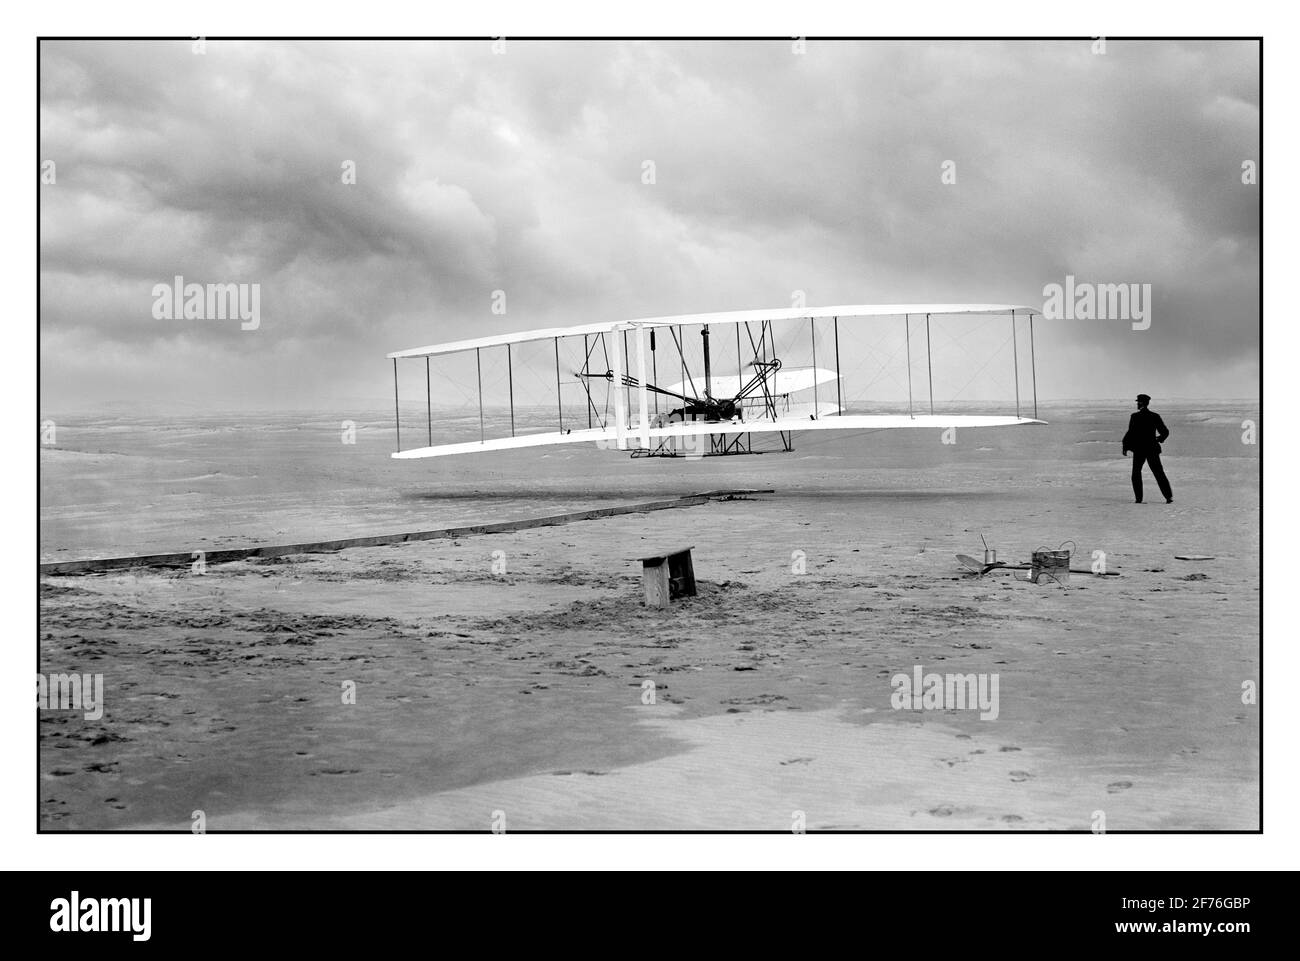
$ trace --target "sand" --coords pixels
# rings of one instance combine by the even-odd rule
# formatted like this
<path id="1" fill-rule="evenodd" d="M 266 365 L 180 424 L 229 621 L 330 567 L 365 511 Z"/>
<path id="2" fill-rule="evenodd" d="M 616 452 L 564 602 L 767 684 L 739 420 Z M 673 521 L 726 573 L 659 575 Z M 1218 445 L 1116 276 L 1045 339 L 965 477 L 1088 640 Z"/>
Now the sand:
<path id="1" fill-rule="evenodd" d="M 232 431 L 148 423 L 63 420 L 62 450 L 42 450 L 42 559 L 55 559 L 418 529 L 652 499 L 714 488 L 773 487 L 774 494 L 523 532 L 210 566 L 205 574 L 161 570 L 41 579 L 41 670 L 104 674 L 105 716 L 41 711 L 41 829 L 187 829 L 200 809 L 209 829 L 492 829 L 671 829 L 1092 830 L 1104 811 L 1105 830 L 1247 830 L 1259 827 L 1259 707 L 1241 702 L 1242 682 L 1259 680 L 1259 498 L 1257 449 L 1239 440 L 1248 405 L 1191 404 L 1161 409 L 1174 432 L 1165 454 L 1177 502 L 1133 505 L 1118 444 L 1127 410 L 1074 404 L 1044 411 L 1053 427 L 963 432 L 955 446 L 905 432 L 797 440 L 796 453 L 700 462 L 642 461 L 592 449 L 396 464 L 383 457 L 392 440 L 376 426 L 349 450 L 318 442 L 334 428 L 267 419 Z M 1000 675 L 998 719 L 963 710 L 894 710 L 890 677 L 920 664 L 927 671 Z M 1074 575 L 1070 587 L 1027 584 L 1007 572 L 966 579 L 953 555 L 982 553 L 981 534 L 1009 561 L 1072 538 L 1079 567 L 1103 550 L 1116 579 Z M 641 606 L 637 556 L 691 543 L 701 594 L 662 611 Z"/>

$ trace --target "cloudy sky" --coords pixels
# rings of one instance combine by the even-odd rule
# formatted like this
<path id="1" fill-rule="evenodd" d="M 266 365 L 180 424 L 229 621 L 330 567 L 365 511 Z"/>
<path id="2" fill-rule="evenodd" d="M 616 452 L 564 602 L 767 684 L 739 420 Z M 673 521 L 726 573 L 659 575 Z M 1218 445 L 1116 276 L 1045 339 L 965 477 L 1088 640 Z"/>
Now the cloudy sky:
<path id="1" fill-rule="evenodd" d="M 1252 397 L 1258 394 L 1260 193 L 1242 182 L 1242 162 L 1260 157 L 1258 52 L 1252 43 L 1109 43 L 1101 56 L 1086 43 L 809 42 L 801 55 L 788 42 L 508 42 L 502 55 L 488 43 L 210 43 L 198 54 L 186 43 L 47 43 L 41 45 L 40 157 L 55 164 L 55 182 L 40 187 L 42 408 L 128 403 L 189 408 L 310 407 L 346 398 L 385 404 L 392 386 L 387 351 L 500 331 L 680 313 L 788 306 L 796 289 L 812 304 L 979 301 L 1042 305 L 1047 283 L 1151 283 L 1152 325 L 1141 332 L 1123 320 L 1045 320 L 1037 325 L 1040 397 Z M 189 282 L 260 284 L 260 327 L 245 332 L 237 321 L 155 318 L 153 287 L 180 274 Z M 507 291 L 506 315 L 491 312 L 494 290 Z M 654 161 L 654 184 L 643 183 L 644 161 Z M 344 163 L 355 164 L 355 183 L 344 183 Z M 941 182 L 948 160 L 957 182 Z"/>

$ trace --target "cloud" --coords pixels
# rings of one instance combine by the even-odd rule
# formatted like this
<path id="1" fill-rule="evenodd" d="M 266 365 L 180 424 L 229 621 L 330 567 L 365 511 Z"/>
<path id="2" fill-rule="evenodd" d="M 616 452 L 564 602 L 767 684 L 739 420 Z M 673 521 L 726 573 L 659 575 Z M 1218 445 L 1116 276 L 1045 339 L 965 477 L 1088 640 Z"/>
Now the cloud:
<path id="1" fill-rule="evenodd" d="M 41 43 L 41 158 L 57 162 L 57 184 L 41 187 L 42 403 L 78 407 L 116 400 L 160 405 L 196 395 L 215 408 L 324 403 L 337 396 L 387 397 L 387 350 L 508 329 L 684 312 L 786 305 L 797 288 L 813 303 L 966 300 L 1041 303 L 1043 285 L 1065 279 L 1151 283 L 1156 297 L 1152 329 L 1133 333 L 1126 323 L 1062 322 L 1043 330 L 1047 396 L 1128 396 L 1139 380 L 1152 395 L 1251 396 L 1257 391 L 1259 189 L 1241 184 L 1241 161 L 1259 158 L 1259 57 L 1253 43 L 1111 43 L 1102 57 L 1080 42 L 811 42 L 800 56 L 785 42 L 512 42 L 500 57 L 485 43 L 210 42 L 201 56 L 183 42 L 64 42 Z M 264 323 L 253 333 L 218 321 L 155 321 L 150 288 L 179 274 L 188 281 L 260 283 Z M 493 290 L 508 292 L 509 314 L 490 312 Z M 940 183 L 943 162 L 955 164 L 957 183 Z M 655 184 L 641 182 L 644 161 L 655 163 Z M 340 176 L 346 162 L 356 165 L 355 185 Z"/>

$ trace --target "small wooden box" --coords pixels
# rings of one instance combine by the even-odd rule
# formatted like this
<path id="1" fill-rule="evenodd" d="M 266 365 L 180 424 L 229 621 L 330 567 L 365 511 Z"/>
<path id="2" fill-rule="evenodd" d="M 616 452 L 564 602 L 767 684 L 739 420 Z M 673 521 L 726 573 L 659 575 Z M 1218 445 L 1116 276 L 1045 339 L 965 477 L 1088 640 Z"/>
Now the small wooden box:
<path id="1" fill-rule="evenodd" d="M 693 546 L 687 547 L 640 559 L 643 566 L 643 583 L 646 605 L 650 607 L 668 607 L 671 600 L 697 594 L 691 554 Z"/>

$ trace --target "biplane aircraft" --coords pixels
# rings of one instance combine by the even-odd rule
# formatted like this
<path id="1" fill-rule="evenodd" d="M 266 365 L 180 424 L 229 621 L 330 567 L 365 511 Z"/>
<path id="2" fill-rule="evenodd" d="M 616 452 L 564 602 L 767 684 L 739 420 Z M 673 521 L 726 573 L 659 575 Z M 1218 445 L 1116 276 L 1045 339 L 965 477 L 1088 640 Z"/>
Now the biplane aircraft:
<path id="1" fill-rule="evenodd" d="M 398 443 L 394 458 L 407 459 L 591 442 L 638 456 L 718 456 L 767 452 L 754 444 L 754 434 L 776 443 L 772 450 L 792 451 L 795 431 L 1021 426 L 1045 423 L 1038 419 L 1033 344 L 1034 307 L 999 304 L 893 304 L 740 311 L 640 319 L 500 334 L 392 352 Z M 936 413 L 930 329 L 939 318 L 1000 324 L 1014 381 L 1014 411 L 971 409 Z M 906 410 L 900 398 L 891 408 L 846 400 L 840 333 L 890 326 L 893 355 L 906 358 Z M 459 360 L 459 377 L 476 383 L 478 438 L 435 444 L 432 359 Z M 427 446 L 401 449 L 402 412 L 397 362 L 422 358 L 425 362 Z M 534 393 L 529 404 L 515 396 L 525 371 L 535 387 L 553 371 L 549 415 Z M 1020 344 L 1027 327 L 1031 417 L 1022 412 Z M 506 392 L 498 404 L 484 406 L 484 373 Z M 913 369 L 921 354 L 923 333 L 926 385 L 913 385 Z M 461 417 L 459 438 L 472 429 L 472 418 Z M 876 344 L 873 357 L 890 353 Z"/>

